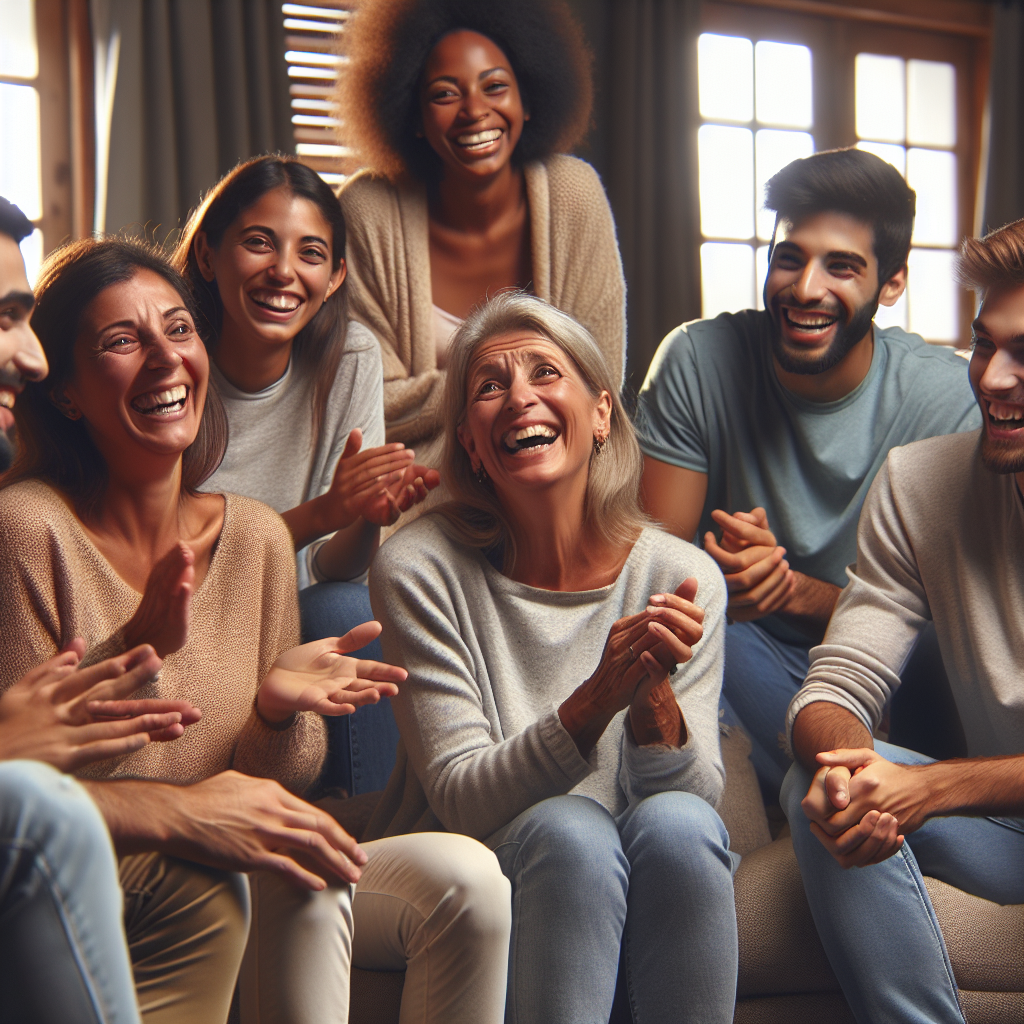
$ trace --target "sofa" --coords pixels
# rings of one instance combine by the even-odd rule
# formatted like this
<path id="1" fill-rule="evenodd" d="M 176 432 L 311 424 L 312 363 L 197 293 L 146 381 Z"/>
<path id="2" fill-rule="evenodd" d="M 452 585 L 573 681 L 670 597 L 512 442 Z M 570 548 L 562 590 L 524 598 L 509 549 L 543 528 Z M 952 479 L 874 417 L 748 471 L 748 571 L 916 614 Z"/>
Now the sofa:
<path id="1" fill-rule="evenodd" d="M 730 834 L 732 848 L 744 857 L 735 877 L 739 946 L 739 973 L 735 1024 L 845 1024 L 854 1020 L 817 936 L 805 896 L 787 825 L 778 813 L 770 823 L 749 758 L 750 744 L 742 730 L 723 727 L 722 750 L 728 779 L 720 812 Z M 1024 906 L 1001 906 L 967 894 L 935 879 L 925 880 L 947 943 L 968 1024 L 1003 1024 L 1024 1020 Z M 350 1024 L 397 1024 L 404 974 L 353 969 Z M 330 810 L 359 838 L 381 794 L 366 793 L 334 803 Z M 613 1024 L 629 1024 L 614 1017 Z"/>

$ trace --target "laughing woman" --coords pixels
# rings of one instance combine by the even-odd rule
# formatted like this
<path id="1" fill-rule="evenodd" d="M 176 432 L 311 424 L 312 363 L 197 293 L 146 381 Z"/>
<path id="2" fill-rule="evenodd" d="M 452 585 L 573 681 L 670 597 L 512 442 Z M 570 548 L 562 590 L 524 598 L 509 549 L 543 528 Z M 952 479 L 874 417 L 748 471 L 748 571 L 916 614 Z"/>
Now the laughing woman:
<path id="1" fill-rule="evenodd" d="M 622 953 L 633 1019 L 644 1022 L 732 1021 L 736 982 L 737 939 L 728 833 L 714 809 L 725 783 L 717 727 L 726 596 L 722 575 L 705 553 L 649 524 L 637 503 L 642 456 L 615 392 L 617 381 L 590 335 L 569 317 L 531 295 L 504 293 L 470 316 L 453 339 L 446 393 L 443 468 L 454 499 L 399 531 L 383 546 L 371 575 L 371 598 L 384 627 L 384 651 L 410 674 L 393 703 L 402 737 L 398 763 L 369 831 L 380 836 L 441 828 L 479 838 L 494 850 L 513 889 L 513 923 L 506 1022 L 607 1022 Z"/>
<path id="2" fill-rule="evenodd" d="M 625 355 L 625 289 L 612 215 L 599 178 L 588 163 L 566 155 L 589 129 L 592 94 L 590 59 L 580 29 L 561 0 L 379 0 L 361 7 L 345 28 L 344 45 L 349 61 L 342 69 L 339 100 L 345 113 L 344 144 L 354 147 L 366 172 L 349 180 L 339 194 L 350 232 L 350 297 L 354 316 L 368 325 L 381 343 L 384 363 L 384 398 L 388 440 L 418 444 L 422 459 L 433 465 L 440 452 L 424 443 L 437 437 L 449 342 L 458 324 L 478 304 L 505 286 L 524 288 L 588 324 L 609 366 L 615 391 L 620 387 Z"/>

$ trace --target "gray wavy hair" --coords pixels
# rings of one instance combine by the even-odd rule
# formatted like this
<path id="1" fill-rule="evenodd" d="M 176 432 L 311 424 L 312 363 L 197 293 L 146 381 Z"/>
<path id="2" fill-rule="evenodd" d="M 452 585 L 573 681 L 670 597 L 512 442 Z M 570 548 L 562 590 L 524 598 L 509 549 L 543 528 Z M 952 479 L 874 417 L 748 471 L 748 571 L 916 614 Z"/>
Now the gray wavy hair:
<path id="1" fill-rule="evenodd" d="M 451 340 L 443 407 L 443 454 L 440 468 L 450 499 L 432 511 L 442 519 L 447 533 L 456 541 L 482 550 L 503 547 L 506 572 L 514 566 L 516 554 L 513 525 L 490 481 L 478 482 L 469 457 L 457 435 L 465 419 L 468 403 L 467 391 L 469 367 L 478 347 L 493 337 L 515 331 L 532 330 L 561 348 L 574 362 L 590 395 L 596 400 L 606 390 L 612 398 L 610 432 L 602 452 L 591 455 L 584 507 L 584 526 L 614 544 L 633 543 L 642 529 L 653 524 L 640 508 L 639 493 L 643 462 L 635 432 L 618 396 L 618 385 L 592 335 L 573 318 L 541 299 L 519 290 L 502 291 L 471 313 Z"/>

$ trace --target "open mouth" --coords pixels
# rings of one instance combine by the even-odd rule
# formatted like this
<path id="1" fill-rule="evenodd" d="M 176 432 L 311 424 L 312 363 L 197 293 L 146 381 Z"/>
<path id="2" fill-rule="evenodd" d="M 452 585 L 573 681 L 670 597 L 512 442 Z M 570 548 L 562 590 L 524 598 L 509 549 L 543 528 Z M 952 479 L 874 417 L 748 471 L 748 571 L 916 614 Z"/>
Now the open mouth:
<path id="1" fill-rule="evenodd" d="M 532 425 L 527 427 L 509 430 L 502 436 L 501 441 L 502 448 L 509 454 L 514 455 L 543 448 L 553 444 L 559 435 L 557 431 L 547 425 Z"/>
<path id="2" fill-rule="evenodd" d="M 502 137 L 503 131 L 499 129 L 490 129 L 473 133 L 464 133 L 456 137 L 456 143 L 462 148 L 471 152 L 484 149 Z"/>
<path id="3" fill-rule="evenodd" d="M 1024 406 L 1001 402 L 993 402 L 988 402 L 987 419 L 992 428 L 1002 431 L 1012 431 L 1021 429 L 1024 425 Z"/>
<path id="4" fill-rule="evenodd" d="M 790 308 L 783 308 L 783 316 L 789 328 L 794 332 L 810 338 L 822 335 L 828 331 L 838 321 L 838 317 L 822 311 L 803 311 Z"/>
<path id="5" fill-rule="evenodd" d="M 189 390 L 186 385 L 182 384 L 165 390 L 149 392 L 138 396 L 130 402 L 134 410 L 144 415 L 160 417 L 172 415 L 184 409 L 188 399 Z"/>
<path id="6" fill-rule="evenodd" d="M 8 409 L 13 409 L 15 404 L 16 396 L 16 392 L 11 388 L 0 386 L 0 407 Z"/>
<path id="7" fill-rule="evenodd" d="M 275 313 L 291 313 L 298 309 L 302 302 L 300 298 L 292 293 L 274 291 L 267 289 L 258 289 L 249 293 L 249 297 L 257 306 Z"/>

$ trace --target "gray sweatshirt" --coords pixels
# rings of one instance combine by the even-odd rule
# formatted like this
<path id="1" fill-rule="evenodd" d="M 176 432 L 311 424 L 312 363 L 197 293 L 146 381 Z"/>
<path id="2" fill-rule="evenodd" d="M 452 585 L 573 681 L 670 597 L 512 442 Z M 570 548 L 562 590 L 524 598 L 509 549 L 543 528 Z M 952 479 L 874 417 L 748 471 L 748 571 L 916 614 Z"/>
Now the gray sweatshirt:
<path id="1" fill-rule="evenodd" d="M 1024 506 L 1013 476 L 989 472 L 979 459 L 979 431 L 927 439 L 891 450 L 868 495 L 859 524 L 857 564 L 847 570 L 851 581 L 841 594 L 822 645 L 811 649 L 808 677 L 789 707 L 788 731 L 800 709 L 815 701 L 832 701 L 852 711 L 871 731 L 877 726 L 886 702 L 899 685 L 899 676 L 927 620 L 935 621 L 940 649 L 965 732 L 970 757 L 1024 753 Z"/>
<path id="2" fill-rule="evenodd" d="M 401 734 L 396 767 L 368 829 L 367 839 L 416 831 L 448 830 L 483 839 L 546 798 L 571 792 L 591 797 L 615 814 L 648 795 L 667 790 L 690 791 L 716 806 L 725 784 L 716 723 L 723 665 L 726 592 L 721 572 L 706 553 L 657 529 L 644 529 L 613 585 L 584 592 L 553 592 L 517 583 L 496 570 L 479 550 L 458 545 L 444 532 L 436 516 L 426 515 L 396 533 L 381 547 L 370 573 L 371 602 L 381 624 L 385 660 L 407 668 L 409 677 L 392 703 Z M 672 592 L 690 575 L 700 582 L 696 601 L 706 609 L 703 638 L 671 679 L 689 733 L 684 747 L 638 746 L 626 724 L 626 710 L 616 715 L 588 759 L 584 759 L 558 718 L 557 706 L 596 670 L 612 623 L 644 609 L 651 594 Z"/>
<path id="3" fill-rule="evenodd" d="M 328 400 L 319 436 L 312 438 L 313 378 L 291 362 L 282 378 L 256 394 L 242 391 L 230 384 L 211 359 L 211 370 L 229 418 L 229 445 L 221 465 L 203 485 L 203 491 L 237 493 L 263 502 L 281 514 L 328 491 L 350 430 L 359 427 L 363 433 L 363 449 L 384 444 L 383 383 L 380 348 L 373 334 L 365 326 L 350 320 L 347 328 L 345 346 Z M 308 545 L 298 556 L 298 576 L 300 588 L 318 580 L 313 563 L 315 553 L 327 537 Z"/>

